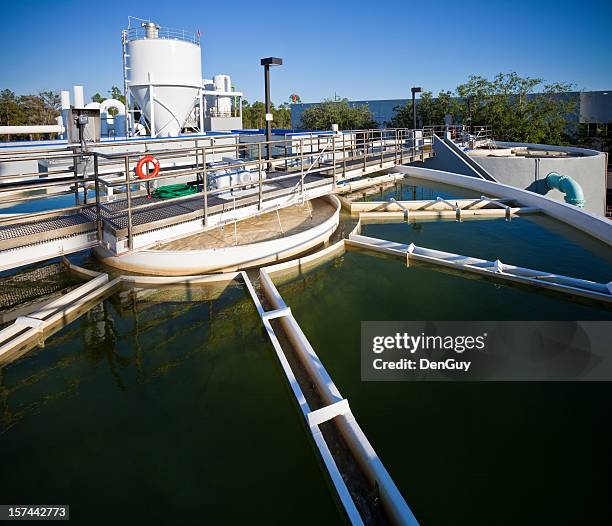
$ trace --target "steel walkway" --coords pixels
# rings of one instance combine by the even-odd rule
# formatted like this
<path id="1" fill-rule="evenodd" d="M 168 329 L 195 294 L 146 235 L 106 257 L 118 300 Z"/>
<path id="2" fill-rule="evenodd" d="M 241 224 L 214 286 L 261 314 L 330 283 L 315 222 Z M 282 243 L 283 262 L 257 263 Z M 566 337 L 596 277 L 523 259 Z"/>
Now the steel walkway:
<path id="1" fill-rule="evenodd" d="M 258 159 L 245 162 L 259 165 L 252 173 L 266 171 L 267 177 L 224 190 L 205 188 L 206 173 L 218 169 L 205 166 L 197 159 L 209 159 L 209 153 L 204 147 L 191 151 L 179 150 L 178 154 L 194 156 L 195 163 L 182 170 L 173 169 L 163 170 L 158 179 L 160 185 L 164 179 L 184 177 L 197 184 L 198 192 L 192 195 L 168 200 L 157 199 L 147 195 L 144 182 L 133 177 L 133 160 L 125 153 L 125 169 L 112 178 L 95 177 L 86 179 L 67 179 L 75 184 L 63 193 L 77 192 L 86 184 L 96 187 L 94 202 L 61 210 L 4 216 L 0 213 L 0 272 L 35 262 L 101 246 L 116 254 L 139 249 L 175 238 L 189 235 L 269 211 L 333 193 L 340 182 L 418 160 L 424 160 L 433 154 L 431 146 L 411 147 L 399 146 L 395 129 L 395 145 L 381 132 L 379 139 L 366 141 L 374 132 L 364 132 L 363 139 L 353 131 L 352 147 L 325 151 L 333 141 L 326 137 L 326 146 L 319 137 L 316 151 L 312 140 L 308 145 L 300 138 L 300 153 L 267 159 L 262 156 L 260 145 Z M 59 182 L 65 184 L 66 176 L 62 173 L 62 178 L 48 179 L 39 184 L 55 191 Z M 98 156 L 106 162 L 123 163 L 123 158 L 92 153 L 97 167 Z M 0 192 L 15 192 L 14 180 L 0 187 Z M 178 155 L 176 149 L 167 155 Z M 239 146 L 231 146 L 232 153 Z M 118 193 L 108 192 L 113 187 Z M 218 155 L 218 147 L 212 156 Z"/>

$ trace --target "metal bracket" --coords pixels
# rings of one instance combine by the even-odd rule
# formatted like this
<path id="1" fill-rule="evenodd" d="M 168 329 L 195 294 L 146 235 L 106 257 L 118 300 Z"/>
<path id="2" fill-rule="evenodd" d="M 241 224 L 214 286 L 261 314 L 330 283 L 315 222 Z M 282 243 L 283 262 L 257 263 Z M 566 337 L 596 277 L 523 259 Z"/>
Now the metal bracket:
<path id="1" fill-rule="evenodd" d="M 350 409 L 347 398 L 340 401 L 310 412 L 306 416 L 310 426 L 319 425 L 336 417 L 350 412 Z"/>

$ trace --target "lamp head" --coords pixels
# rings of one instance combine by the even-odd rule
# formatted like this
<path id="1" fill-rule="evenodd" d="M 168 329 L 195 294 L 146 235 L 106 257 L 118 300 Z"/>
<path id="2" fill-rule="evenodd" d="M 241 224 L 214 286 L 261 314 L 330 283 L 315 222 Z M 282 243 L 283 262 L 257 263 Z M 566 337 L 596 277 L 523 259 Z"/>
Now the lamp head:
<path id="1" fill-rule="evenodd" d="M 262 66 L 272 66 L 280 65 L 284 64 L 282 58 L 273 57 L 270 57 L 266 58 L 262 58 L 260 62 Z"/>

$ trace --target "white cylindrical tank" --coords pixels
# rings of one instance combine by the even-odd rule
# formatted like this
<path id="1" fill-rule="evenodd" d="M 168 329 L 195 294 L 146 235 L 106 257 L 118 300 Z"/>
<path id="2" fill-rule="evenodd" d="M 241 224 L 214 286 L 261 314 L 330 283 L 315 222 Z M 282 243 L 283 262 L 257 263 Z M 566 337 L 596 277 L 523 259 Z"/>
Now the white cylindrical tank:
<path id="1" fill-rule="evenodd" d="M 217 116 L 227 117 L 231 115 L 231 96 L 218 96 L 216 102 L 216 112 Z M 214 75 L 214 81 L 215 91 L 225 92 L 226 93 L 231 91 L 231 78 L 227 75 Z"/>
<path id="2" fill-rule="evenodd" d="M 224 75 L 215 75 L 213 79 L 213 83 L 216 91 L 225 91 L 225 82 Z"/>
<path id="3" fill-rule="evenodd" d="M 77 108 L 83 108 L 85 107 L 84 96 L 83 86 L 81 85 L 75 85 L 74 87 L 73 85 L 74 103 L 74 107 Z"/>
<path id="4" fill-rule="evenodd" d="M 60 95 L 61 99 L 61 109 L 64 110 L 70 109 L 70 92 L 66 90 L 62 90 Z"/>
<path id="5" fill-rule="evenodd" d="M 128 82 L 130 92 L 152 127 L 152 136 L 175 136 L 179 134 L 198 98 L 201 85 L 201 50 L 199 44 L 183 39 L 179 35 L 167 33 L 147 25 L 146 35 L 138 34 L 126 43 Z"/>

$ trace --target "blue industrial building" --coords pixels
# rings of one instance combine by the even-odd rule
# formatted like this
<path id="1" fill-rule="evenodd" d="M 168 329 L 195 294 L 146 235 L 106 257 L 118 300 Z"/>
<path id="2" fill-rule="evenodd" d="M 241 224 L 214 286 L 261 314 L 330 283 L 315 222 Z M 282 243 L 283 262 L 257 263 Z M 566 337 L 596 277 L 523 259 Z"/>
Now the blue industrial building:
<path id="1" fill-rule="evenodd" d="M 577 102 L 576 113 L 570 121 L 586 124 L 607 124 L 612 123 L 612 91 L 587 91 L 583 92 L 571 92 L 566 95 Z M 411 99 L 391 99 L 387 100 L 375 100 L 349 101 L 350 106 L 368 106 L 375 120 L 380 127 L 384 127 L 386 122 L 390 121 L 394 115 L 396 107 L 411 103 Z M 302 113 L 310 107 L 318 105 L 320 103 L 301 103 L 292 105 L 291 122 L 293 128 L 300 128 Z"/>

